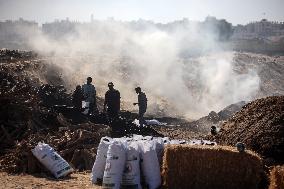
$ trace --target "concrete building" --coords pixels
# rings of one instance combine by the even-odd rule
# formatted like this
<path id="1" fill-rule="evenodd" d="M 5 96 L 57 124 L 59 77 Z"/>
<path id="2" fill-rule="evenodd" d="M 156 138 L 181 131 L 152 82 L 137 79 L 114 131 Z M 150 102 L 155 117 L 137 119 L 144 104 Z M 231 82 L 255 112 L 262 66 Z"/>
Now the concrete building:
<path id="1" fill-rule="evenodd" d="M 235 39 L 244 39 L 263 38 L 268 38 L 274 36 L 284 36 L 284 22 L 272 22 L 265 19 L 260 20 L 262 21 L 256 22 L 252 22 L 246 25 L 238 25 L 234 27 L 234 32 L 232 38 Z"/>
<path id="2" fill-rule="evenodd" d="M 42 31 L 46 34 L 47 34 L 52 37 L 57 38 L 58 38 L 70 33 L 74 33 L 75 31 L 76 25 L 80 24 L 77 22 L 73 22 L 69 21 L 69 18 L 66 18 L 66 20 L 56 21 L 50 23 L 46 23 L 42 25 Z"/>

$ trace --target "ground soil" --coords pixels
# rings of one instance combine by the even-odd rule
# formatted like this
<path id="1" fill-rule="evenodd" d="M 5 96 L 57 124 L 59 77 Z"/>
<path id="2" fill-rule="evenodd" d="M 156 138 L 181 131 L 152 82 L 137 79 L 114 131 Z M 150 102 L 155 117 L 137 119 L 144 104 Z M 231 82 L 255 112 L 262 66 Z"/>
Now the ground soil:
<path id="1" fill-rule="evenodd" d="M 55 179 L 51 177 L 47 177 L 46 175 L 30 175 L 26 174 L 12 175 L 7 174 L 9 173 L 4 172 L 0 172 L 0 184 L 1 182 L 0 188 L 5 188 L 5 189 L 9 188 L 26 189 L 48 189 L 46 188 L 59 189 L 65 188 L 72 189 L 78 188 L 85 189 L 99 189 L 102 187 L 97 185 L 92 185 L 90 181 L 90 173 L 88 172 L 73 173 L 69 178 L 61 179 Z"/>

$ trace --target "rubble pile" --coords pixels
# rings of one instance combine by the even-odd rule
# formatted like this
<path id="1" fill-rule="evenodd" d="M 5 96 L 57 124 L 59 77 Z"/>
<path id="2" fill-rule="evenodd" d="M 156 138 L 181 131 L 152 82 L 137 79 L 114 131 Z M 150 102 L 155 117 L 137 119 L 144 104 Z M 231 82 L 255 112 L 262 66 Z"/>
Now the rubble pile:
<path id="1" fill-rule="evenodd" d="M 4 49 L 0 49 L 0 61 L 3 62 L 15 62 L 21 60 L 25 60 L 32 59 L 38 56 L 37 55 L 35 52 L 31 51 L 27 51 L 13 50 Z"/>
<path id="2" fill-rule="evenodd" d="M 238 142 L 245 143 L 246 147 L 262 155 L 266 160 L 266 164 L 273 163 L 283 163 L 284 150 L 283 145 L 284 147 L 284 96 L 274 96 L 256 100 L 244 106 L 242 110 L 237 113 L 224 124 L 221 128 L 220 133 L 216 135 L 216 142 L 225 145 L 234 145 Z"/>

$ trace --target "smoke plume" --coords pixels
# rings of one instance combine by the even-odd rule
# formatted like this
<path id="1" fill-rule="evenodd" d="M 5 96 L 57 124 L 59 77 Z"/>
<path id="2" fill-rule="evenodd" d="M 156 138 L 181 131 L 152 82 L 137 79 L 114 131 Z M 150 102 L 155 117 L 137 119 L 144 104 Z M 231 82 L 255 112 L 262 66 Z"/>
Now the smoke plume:
<path id="1" fill-rule="evenodd" d="M 209 28 L 203 28 L 194 22 L 186 22 L 167 25 L 161 25 L 141 20 L 134 22 L 123 22 L 112 20 L 106 21 L 96 21 L 86 24 L 77 24 L 73 31 L 56 38 L 43 32 L 38 33 L 30 38 L 30 44 L 33 49 L 44 54 L 52 54 L 52 63 L 62 67 L 64 71 L 63 76 L 69 88 L 73 89 L 76 85 L 84 83 L 87 76 L 92 76 L 99 95 L 103 96 L 107 88 L 107 84 L 110 80 L 121 93 L 124 109 L 134 110 L 132 103 L 137 100 L 134 88 L 139 85 L 147 95 L 149 106 L 148 114 L 184 116 L 188 118 L 197 118 L 213 110 L 217 111 L 230 104 L 243 100 L 249 100 L 259 88 L 259 77 L 252 69 L 240 74 L 235 71 L 234 53 L 225 50 L 218 40 L 215 33 Z"/>

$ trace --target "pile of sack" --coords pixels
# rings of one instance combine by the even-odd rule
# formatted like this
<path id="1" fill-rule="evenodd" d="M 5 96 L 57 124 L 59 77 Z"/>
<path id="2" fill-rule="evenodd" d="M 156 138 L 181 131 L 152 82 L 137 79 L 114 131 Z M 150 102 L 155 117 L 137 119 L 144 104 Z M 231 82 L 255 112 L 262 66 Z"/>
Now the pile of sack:
<path id="1" fill-rule="evenodd" d="M 168 144 L 203 144 L 210 143 L 207 141 L 202 143 L 195 141 L 194 143 L 191 141 L 175 140 L 171 140 L 167 137 L 155 137 L 149 136 L 133 135 L 133 137 L 114 138 L 106 137 L 102 137 L 98 147 L 96 159 L 92 169 L 91 180 L 93 184 L 98 184 L 102 183 L 103 188 L 119 189 L 120 188 L 135 188 L 140 189 L 145 186 L 150 189 L 157 189 L 161 184 L 161 179 L 160 168 L 162 161 L 164 146 Z"/>

